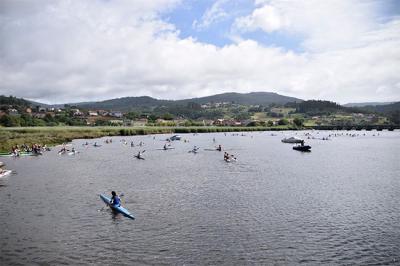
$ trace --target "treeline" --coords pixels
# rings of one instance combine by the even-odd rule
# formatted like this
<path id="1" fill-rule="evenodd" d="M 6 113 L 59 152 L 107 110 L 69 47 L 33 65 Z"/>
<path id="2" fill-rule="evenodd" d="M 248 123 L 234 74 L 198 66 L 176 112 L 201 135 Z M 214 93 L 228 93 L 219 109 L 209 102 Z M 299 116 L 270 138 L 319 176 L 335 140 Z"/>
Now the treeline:
<path id="1" fill-rule="evenodd" d="M 30 115 L 26 114 L 22 114 L 18 116 L 11 115 L 5 114 L 0 117 L 0 125 L 6 127 L 23 127 L 46 126 L 56 126 L 60 125 L 77 126 L 84 126 L 87 124 L 84 120 L 64 115 L 58 115 L 53 117 L 53 116 L 46 114 L 44 118 L 35 118 Z"/>
<path id="2" fill-rule="evenodd" d="M 30 102 L 25 100 L 26 99 L 19 98 L 12 96 L 8 96 L 0 95 L 0 109 L 9 108 L 11 105 L 13 108 L 26 107 L 30 106 Z"/>

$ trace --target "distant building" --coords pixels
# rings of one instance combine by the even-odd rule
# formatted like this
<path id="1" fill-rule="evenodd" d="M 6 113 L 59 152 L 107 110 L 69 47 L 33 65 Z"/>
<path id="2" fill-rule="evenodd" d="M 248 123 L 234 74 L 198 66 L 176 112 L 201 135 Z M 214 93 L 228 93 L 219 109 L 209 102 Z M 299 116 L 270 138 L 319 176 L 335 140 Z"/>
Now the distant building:
<path id="1" fill-rule="evenodd" d="M 104 110 L 98 110 L 97 112 L 99 115 L 105 117 L 103 116 L 108 116 L 109 114 L 109 112 Z"/>
<path id="2" fill-rule="evenodd" d="M 221 126 L 224 125 L 224 119 L 216 119 L 215 121 L 214 119 L 213 125 L 217 126 Z"/>
<path id="3" fill-rule="evenodd" d="M 234 120 L 235 119 L 216 119 L 215 121 L 214 119 L 213 125 L 218 126 L 241 126 L 242 124 L 242 122 Z"/>
<path id="4" fill-rule="evenodd" d="M 78 109 L 71 109 L 71 110 L 73 114 L 73 116 L 83 116 L 84 114 Z"/>
<path id="5" fill-rule="evenodd" d="M 91 116 L 98 116 L 98 113 L 95 111 L 88 111 L 88 115 Z"/>
<path id="6" fill-rule="evenodd" d="M 45 118 L 46 114 L 44 113 L 35 113 L 34 112 L 33 117 L 37 118 L 41 118 L 41 119 Z"/>
<path id="7" fill-rule="evenodd" d="M 8 114 L 12 116 L 17 115 L 19 115 L 18 110 L 14 109 L 15 108 L 11 108 L 9 109 L 8 110 Z"/>
<path id="8" fill-rule="evenodd" d="M 45 116 L 46 115 L 51 116 L 51 117 L 55 117 L 55 113 L 53 112 L 46 112 Z"/>
<path id="9" fill-rule="evenodd" d="M 116 111 L 112 112 L 110 112 L 109 115 L 113 117 L 120 118 L 124 117 L 123 116 L 122 112 Z"/>

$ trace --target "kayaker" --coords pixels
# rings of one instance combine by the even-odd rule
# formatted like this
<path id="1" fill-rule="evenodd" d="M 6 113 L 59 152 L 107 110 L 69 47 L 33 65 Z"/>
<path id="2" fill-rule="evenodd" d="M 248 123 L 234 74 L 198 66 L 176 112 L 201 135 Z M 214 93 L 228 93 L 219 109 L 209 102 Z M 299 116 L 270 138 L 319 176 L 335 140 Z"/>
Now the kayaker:
<path id="1" fill-rule="evenodd" d="M 163 149 L 166 150 L 167 150 L 167 144 L 164 144 L 164 145 Z"/>
<path id="2" fill-rule="evenodd" d="M 118 206 L 120 206 L 120 199 L 117 195 L 115 191 L 113 191 L 111 192 L 112 196 L 111 199 L 110 204 Z"/>
<path id="3" fill-rule="evenodd" d="M 224 154 L 224 160 L 228 160 L 229 159 L 229 155 L 226 151 Z"/>
<path id="4" fill-rule="evenodd" d="M 216 150 L 218 151 L 222 151 L 222 147 L 223 146 L 219 145 Z"/>
<path id="5" fill-rule="evenodd" d="M 59 152 L 58 151 L 59 154 L 64 153 L 67 151 L 65 146 L 64 144 Z"/>

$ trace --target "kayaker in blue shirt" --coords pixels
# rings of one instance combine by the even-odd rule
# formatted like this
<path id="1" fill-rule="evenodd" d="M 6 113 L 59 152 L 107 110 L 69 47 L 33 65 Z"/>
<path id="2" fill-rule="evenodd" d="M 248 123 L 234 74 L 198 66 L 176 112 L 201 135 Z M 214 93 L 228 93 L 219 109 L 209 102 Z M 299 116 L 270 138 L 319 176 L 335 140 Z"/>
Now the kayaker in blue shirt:
<path id="1" fill-rule="evenodd" d="M 117 195 L 115 191 L 112 191 L 111 194 L 112 194 L 111 201 L 110 203 L 117 206 L 120 206 L 120 199 Z"/>

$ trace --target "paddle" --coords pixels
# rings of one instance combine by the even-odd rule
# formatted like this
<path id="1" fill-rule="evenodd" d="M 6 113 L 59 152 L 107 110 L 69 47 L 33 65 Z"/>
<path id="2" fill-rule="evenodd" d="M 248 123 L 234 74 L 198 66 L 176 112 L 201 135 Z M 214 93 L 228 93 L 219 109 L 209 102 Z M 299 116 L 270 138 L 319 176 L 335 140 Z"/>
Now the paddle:
<path id="1" fill-rule="evenodd" d="M 122 203 L 125 205 L 126 201 L 125 203 L 124 193 L 122 193 L 119 195 L 121 202 Z"/>

